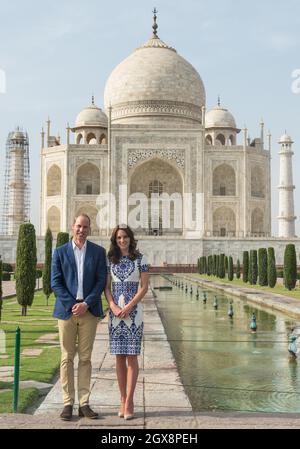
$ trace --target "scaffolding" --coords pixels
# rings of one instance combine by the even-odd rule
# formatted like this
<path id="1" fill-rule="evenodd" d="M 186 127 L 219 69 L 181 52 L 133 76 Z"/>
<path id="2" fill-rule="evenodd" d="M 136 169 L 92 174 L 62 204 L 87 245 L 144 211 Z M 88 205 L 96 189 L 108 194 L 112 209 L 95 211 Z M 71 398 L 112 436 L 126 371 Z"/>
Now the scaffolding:
<path id="1" fill-rule="evenodd" d="M 3 235 L 14 235 L 18 234 L 19 225 L 30 220 L 30 174 L 29 151 L 29 142 L 28 133 L 21 131 L 19 127 L 14 131 L 9 133 L 6 145 L 6 155 L 4 181 L 4 192 L 2 204 L 2 215 L 0 223 L 0 233 Z"/>

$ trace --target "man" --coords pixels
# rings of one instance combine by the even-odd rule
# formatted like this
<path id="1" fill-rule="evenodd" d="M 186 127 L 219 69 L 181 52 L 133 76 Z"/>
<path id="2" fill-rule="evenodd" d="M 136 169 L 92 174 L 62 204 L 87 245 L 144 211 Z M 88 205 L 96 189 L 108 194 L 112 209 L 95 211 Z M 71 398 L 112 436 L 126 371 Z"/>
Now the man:
<path id="1" fill-rule="evenodd" d="M 105 286 L 106 278 L 106 256 L 104 248 L 86 240 L 90 230 L 90 219 L 86 214 L 82 214 L 75 219 L 72 227 L 73 235 L 72 241 L 56 249 L 53 255 L 51 277 L 51 285 L 56 297 L 56 301 L 53 316 L 58 318 L 58 323 L 61 352 L 61 361 L 60 370 L 64 407 L 60 417 L 64 420 L 71 421 L 75 399 L 74 376 L 74 359 L 76 351 L 76 341 L 78 345 L 78 382 L 79 416 L 94 419 L 99 416 L 89 406 L 91 371 L 91 355 L 97 327 L 98 319 L 102 314 L 101 294 Z"/>

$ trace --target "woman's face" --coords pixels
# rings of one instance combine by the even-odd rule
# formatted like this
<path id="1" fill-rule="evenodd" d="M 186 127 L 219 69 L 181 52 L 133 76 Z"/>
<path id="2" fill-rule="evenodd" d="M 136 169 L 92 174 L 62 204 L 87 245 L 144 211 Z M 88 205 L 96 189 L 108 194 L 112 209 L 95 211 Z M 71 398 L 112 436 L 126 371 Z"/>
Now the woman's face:
<path id="1" fill-rule="evenodd" d="M 116 236 L 116 242 L 118 246 L 122 252 L 126 252 L 129 250 L 130 242 L 130 238 L 124 230 L 118 230 Z"/>

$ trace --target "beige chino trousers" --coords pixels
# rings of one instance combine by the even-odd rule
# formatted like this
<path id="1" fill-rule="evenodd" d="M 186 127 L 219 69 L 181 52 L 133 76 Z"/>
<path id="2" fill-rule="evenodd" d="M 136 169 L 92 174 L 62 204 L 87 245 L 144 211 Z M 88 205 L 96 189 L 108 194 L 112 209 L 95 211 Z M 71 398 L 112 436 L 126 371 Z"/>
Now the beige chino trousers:
<path id="1" fill-rule="evenodd" d="M 74 372 L 74 359 L 77 348 L 78 352 L 78 395 L 79 405 L 83 406 L 89 403 L 91 375 L 92 371 L 91 356 L 97 328 L 98 319 L 88 311 L 83 316 L 77 317 L 73 315 L 67 320 L 58 320 L 59 335 L 61 350 L 61 356 L 60 375 L 63 394 L 63 399 L 64 405 L 73 405 L 75 401 Z"/>

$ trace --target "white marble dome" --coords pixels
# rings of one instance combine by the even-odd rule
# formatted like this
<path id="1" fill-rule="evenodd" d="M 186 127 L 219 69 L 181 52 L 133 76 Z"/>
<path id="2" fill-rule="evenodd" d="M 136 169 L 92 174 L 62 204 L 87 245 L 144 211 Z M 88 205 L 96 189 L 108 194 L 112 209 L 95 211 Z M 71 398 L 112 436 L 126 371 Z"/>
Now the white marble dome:
<path id="1" fill-rule="evenodd" d="M 104 101 L 106 112 L 111 105 L 112 111 L 112 120 L 123 120 L 129 117 L 153 116 L 170 116 L 193 120 L 201 122 L 202 108 L 205 104 L 205 89 L 202 81 L 198 73 L 193 66 L 182 57 L 172 48 L 167 45 L 155 35 L 149 41 L 120 63 L 113 71 L 107 81 L 104 94 Z"/>
<path id="2" fill-rule="evenodd" d="M 205 126 L 207 129 L 210 128 L 226 128 L 237 129 L 235 120 L 233 116 L 228 110 L 224 108 L 219 105 L 217 105 L 211 110 L 206 114 Z"/>
<path id="3" fill-rule="evenodd" d="M 106 114 L 99 108 L 94 104 L 91 104 L 91 105 L 83 109 L 78 115 L 76 119 L 76 125 L 75 123 L 76 128 L 80 127 L 91 126 L 96 126 L 107 127 L 108 121 Z"/>

